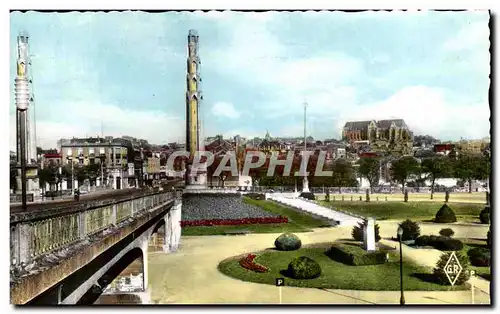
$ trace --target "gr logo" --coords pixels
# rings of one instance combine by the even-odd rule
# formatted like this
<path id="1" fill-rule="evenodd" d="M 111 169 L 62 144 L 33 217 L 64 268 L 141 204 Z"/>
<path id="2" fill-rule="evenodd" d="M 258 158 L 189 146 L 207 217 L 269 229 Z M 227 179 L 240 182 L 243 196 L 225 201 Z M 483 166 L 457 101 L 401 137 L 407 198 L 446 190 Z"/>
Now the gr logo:
<path id="1" fill-rule="evenodd" d="M 284 278 L 276 278 L 276 286 L 284 286 L 285 283 Z"/>
<path id="2" fill-rule="evenodd" d="M 463 269 L 457 257 L 454 252 L 452 252 L 444 268 L 444 271 L 449 280 L 451 285 L 453 286 L 454 285 Z"/>

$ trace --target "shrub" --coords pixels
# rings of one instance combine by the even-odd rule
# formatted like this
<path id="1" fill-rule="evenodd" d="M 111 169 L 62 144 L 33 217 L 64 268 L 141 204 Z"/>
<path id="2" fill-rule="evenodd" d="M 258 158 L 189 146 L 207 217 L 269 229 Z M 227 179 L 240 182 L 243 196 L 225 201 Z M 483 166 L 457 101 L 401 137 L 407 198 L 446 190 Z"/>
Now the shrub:
<path id="1" fill-rule="evenodd" d="M 405 241 L 410 240 L 414 240 L 420 236 L 420 227 L 418 223 L 408 219 L 404 221 L 403 221 L 400 225 L 403 230 L 402 239 L 400 240 Z"/>
<path id="2" fill-rule="evenodd" d="M 326 202 L 330 202 L 330 194 L 328 190 L 326 191 L 325 200 Z"/>
<path id="3" fill-rule="evenodd" d="M 296 258 L 289 263 L 287 271 L 289 276 L 295 279 L 311 279 L 319 277 L 321 274 L 321 268 L 319 264 L 315 261 L 305 256 L 300 257 Z"/>
<path id="4" fill-rule="evenodd" d="M 368 188 L 366 191 L 366 202 L 370 202 L 370 191 Z"/>
<path id="5" fill-rule="evenodd" d="M 345 244 L 334 244 L 325 254 L 332 259 L 345 264 L 357 266 L 369 265 L 384 264 L 387 260 L 387 252 L 383 251 L 367 252 L 362 248 L 358 246 Z"/>
<path id="6" fill-rule="evenodd" d="M 294 234 L 289 233 L 285 233 L 276 238 L 276 239 L 274 243 L 275 247 L 279 250 L 282 251 L 291 251 L 299 249 L 301 246 L 301 241 L 299 237 Z"/>
<path id="7" fill-rule="evenodd" d="M 440 237 L 435 235 L 431 235 L 429 236 L 428 245 L 433 245 L 433 243 L 434 243 L 440 239 Z"/>
<path id="8" fill-rule="evenodd" d="M 439 283 L 443 285 L 451 285 L 447 276 L 445 272 L 445 267 L 451 255 L 451 252 L 442 254 L 433 271 L 434 276 Z M 468 269 L 469 264 L 468 257 L 461 253 L 455 253 L 462 268 L 462 270 L 459 275 L 454 285 L 460 285 L 465 283 L 469 279 L 470 275 Z"/>
<path id="9" fill-rule="evenodd" d="M 245 195 L 245 196 L 255 200 L 265 200 L 265 195 L 262 193 L 257 193 L 251 192 L 253 193 L 249 193 Z"/>
<path id="10" fill-rule="evenodd" d="M 454 235 L 454 231 L 450 228 L 444 228 L 439 231 L 439 234 L 442 236 L 448 237 L 452 237 Z"/>
<path id="11" fill-rule="evenodd" d="M 485 248 L 477 247 L 478 248 L 473 248 L 468 251 L 467 254 L 469 258 L 471 265 L 476 266 L 490 266 L 490 261 L 491 255 L 490 250 Z"/>
<path id="12" fill-rule="evenodd" d="M 404 202 L 408 202 L 408 192 L 409 191 L 405 190 L 404 195 Z"/>
<path id="13" fill-rule="evenodd" d="M 359 241 L 364 241 L 364 226 L 368 225 L 366 220 L 363 222 L 359 222 L 357 226 L 354 226 L 351 233 L 354 240 Z M 379 225 L 375 224 L 374 228 L 375 234 L 375 242 L 379 242 L 381 238 L 379 232 Z"/>
<path id="14" fill-rule="evenodd" d="M 447 189 L 447 191 L 445 191 L 445 202 L 448 203 L 450 195 L 450 193 Z"/>
<path id="15" fill-rule="evenodd" d="M 418 246 L 424 246 L 431 245 L 430 237 L 426 235 L 422 235 L 424 236 L 420 236 L 416 239 L 415 240 L 415 244 Z"/>
<path id="16" fill-rule="evenodd" d="M 310 200 L 315 200 L 315 197 L 313 193 L 311 192 L 302 192 L 299 196 L 299 197 L 304 198 Z"/>
<path id="17" fill-rule="evenodd" d="M 443 238 L 439 238 L 438 240 L 431 244 L 435 248 L 442 251 L 458 251 L 462 249 L 463 249 L 463 244 L 460 240 L 448 238 L 449 237 L 445 237 Z"/>
<path id="18" fill-rule="evenodd" d="M 490 247 L 491 249 L 492 243 L 491 234 L 491 230 L 488 230 L 487 235 L 487 243 L 488 247 Z"/>
<path id="19" fill-rule="evenodd" d="M 439 210 L 436 214 L 435 218 L 435 222 L 440 223 L 452 223 L 457 221 L 456 216 L 454 212 L 448 205 L 449 204 L 444 204 Z"/>
<path id="20" fill-rule="evenodd" d="M 480 216 L 479 216 L 481 223 L 485 224 L 489 224 L 490 222 L 490 206 L 486 206 L 480 213 Z"/>

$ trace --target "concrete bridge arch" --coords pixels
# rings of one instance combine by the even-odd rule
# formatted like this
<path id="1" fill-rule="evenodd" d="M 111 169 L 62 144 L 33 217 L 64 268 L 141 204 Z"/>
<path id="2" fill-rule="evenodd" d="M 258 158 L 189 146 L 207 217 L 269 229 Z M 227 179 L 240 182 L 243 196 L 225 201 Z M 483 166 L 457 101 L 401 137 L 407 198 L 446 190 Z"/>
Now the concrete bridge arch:
<path id="1" fill-rule="evenodd" d="M 148 267 L 147 259 L 149 240 L 153 234 L 164 227 L 164 252 L 174 251 L 178 248 L 181 230 L 180 223 L 182 203 L 176 202 L 167 206 L 140 227 L 136 229 L 103 252 L 99 254 L 88 263 L 43 293 L 27 303 L 34 305 L 51 304 L 92 304 L 101 295 L 104 288 L 109 284 L 131 263 L 138 258 L 143 259 L 143 286 L 146 290 L 148 286 Z"/>

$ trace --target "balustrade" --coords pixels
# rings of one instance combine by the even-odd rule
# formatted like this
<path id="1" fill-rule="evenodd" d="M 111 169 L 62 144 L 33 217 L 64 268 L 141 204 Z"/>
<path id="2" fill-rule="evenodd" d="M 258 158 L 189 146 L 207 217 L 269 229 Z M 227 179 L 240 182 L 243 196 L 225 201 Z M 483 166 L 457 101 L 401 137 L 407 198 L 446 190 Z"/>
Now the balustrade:
<path id="1" fill-rule="evenodd" d="M 66 247 L 71 244 L 114 226 L 130 217 L 132 217 L 139 212 L 151 209 L 176 198 L 182 195 L 172 191 L 161 193 L 160 194 L 148 195 L 137 198 L 105 205 L 86 210 L 35 221 L 22 221 L 11 224 L 11 264 L 26 263 L 33 259 L 43 255 Z"/>

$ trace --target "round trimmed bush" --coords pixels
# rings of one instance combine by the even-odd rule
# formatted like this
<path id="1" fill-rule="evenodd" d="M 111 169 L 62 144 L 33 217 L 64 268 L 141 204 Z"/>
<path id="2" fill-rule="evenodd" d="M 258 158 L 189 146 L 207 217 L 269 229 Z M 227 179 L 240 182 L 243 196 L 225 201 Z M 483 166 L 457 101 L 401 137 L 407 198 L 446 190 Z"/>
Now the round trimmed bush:
<path id="1" fill-rule="evenodd" d="M 490 266 L 490 262 L 491 254 L 489 249 L 478 247 L 477 248 L 473 248 L 468 251 L 467 254 L 469 257 L 471 265 L 476 266 Z"/>
<path id="2" fill-rule="evenodd" d="M 439 283 L 443 285 L 451 285 L 451 284 L 445 272 L 445 267 L 451 255 L 451 251 L 446 253 L 442 254 L 433 271 L 434 276 Z M 469 261 L 467 256 L 459 252 L 455 252 L 457 258 L 462 268 L 462 270 L 459 275 L 454 285 L 459 285 L 464 284 L 468 279 L 469 281 L 470 274 L 468 270 L 469 266 Z"/>
<path id="3" fill-rule="evenodd" d="M 299 196 L 299 197 L 304 198 L 310 200 L 314 200 L 316 199 L 313 193 L 311 192 L 302 192 Z"/>
<path id="4" fill-rule="evenodd" d="M 448 205 L 449 204 L 444 204 L 439 210 L 436 214 L 435 218 L 435 222 L 440 223 L 452 223 L 458 221 L 454 212 Z"/>
<path id="5" fill-rule="evenodd" d="M 289 263 L 287 271 L 289 276 L 295 279 L 313 279 L 319 277 L 321 274 L 321 268 L 319 264 L 315 261 L 306 256 L 302 256 L 293 260 Z"/>
<path id="6" fill-rule="evenodd" d="M 481 223 L 485 224 L 489 224 L 490 222 L 490 206 L 486 206 L 480 213 L 480 219 Z"/>
<path id="7" fill-rule="evenodd" d="M 364 241 L 364 228 L 367 223 L 366 219 L 364 222 L 359 222 L 358 225 L 354 226 L 351 233 L 354 240 L 359 241 Z M 381 238 L 379 232 L 379 225 L 375 224 L 374 228 L 375 234 L 375 242 L 379 242 Z"/>
<path id="8" fill-rule="evenodd" d="M 431 245 L 430 242 L 430 237 L 426 235 L 422 235 L 424 236 L 419 236 L 419 237 L 415 239 L 415 245 L 418 246 L 426 246 Z"/>
<path id="9" fill-rule="evenodd" d="M 402 238 L 401 240 L 403 241 L 414 240 L 420 236 L 420 227 L 418 223 L 408 219 L 404 221 L 400 224 L 400 225 L 403 230 Z"/>
<path id="10" fill-rule="evenodd" d="M 446 237 L 452 237 L 454 235 L 454 231 L 450 228 L 443 228 L 445 229 L 441 229 L 439 232 L 440 235 Z"/>
<path id="11" fill-rule="evenodd" d="M 301 246 L 301 241 L 299 237 L 294 234 L 289 233 L 285 233 L 281 235 L 275 240 L 274 244 L 277 249 L 281 251 L 291 251 L 299 249 Z"/>

